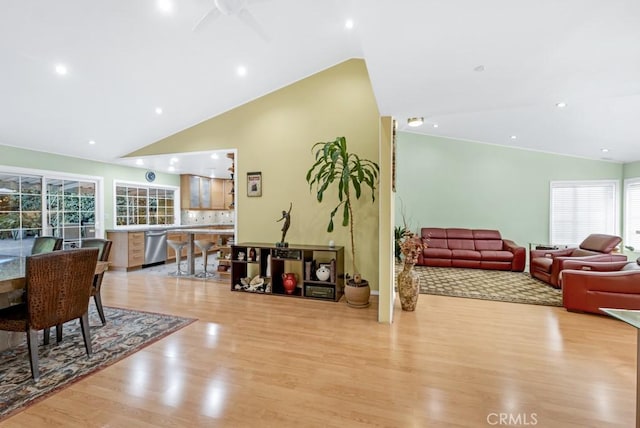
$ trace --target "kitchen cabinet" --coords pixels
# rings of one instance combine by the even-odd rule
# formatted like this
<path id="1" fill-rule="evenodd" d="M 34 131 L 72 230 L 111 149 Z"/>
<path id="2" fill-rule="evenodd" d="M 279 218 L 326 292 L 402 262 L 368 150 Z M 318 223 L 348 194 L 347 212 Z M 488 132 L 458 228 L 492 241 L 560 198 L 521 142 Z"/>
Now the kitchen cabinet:
<path id="1" fill-rule="evenodd" d="M 109 259 L 110 265 L 110 269 L 127 271 L 141 268 L 144 262 L 144 232 L 111 231 L 107 233 L 107 239 L 112 240 L 112 247 Z"/>
<path id="2" fill-rule="evenodd" d="M 211 178 L 192 175 L 181 175 L 181 209 L 191 209 L 222 210 L 233 209 L 233 181 L 228 179 Z"/>

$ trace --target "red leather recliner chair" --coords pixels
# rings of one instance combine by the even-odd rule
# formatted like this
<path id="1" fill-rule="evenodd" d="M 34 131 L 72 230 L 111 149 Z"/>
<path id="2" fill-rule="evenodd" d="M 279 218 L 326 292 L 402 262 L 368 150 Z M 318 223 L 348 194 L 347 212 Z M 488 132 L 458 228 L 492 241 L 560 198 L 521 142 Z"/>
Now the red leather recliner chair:
<path id="1" fill-rule="evenodd" d="M 603 314 L 599 309 L 600 307 L 640 310 L 640 257 L 637 261 L 627 262 L 596 262 L 572 260 L 564 263 L 564 269 L 561 274 L 561 280 L 563 296 L 563 306 L 569 311 L 576 311 Z"/>
<path id="2" fill-rule="evenodd" d="M 558 279 L 560 273 L 564 267 L 564 262 L 568 260 L 591 261 L 607 262 L 616 261 L 626 261 L 628 257 L 618 254 L 611 254 L 614 248 L 621 242 L 621 238 L 617 236 L 602 234 L 590 234 L 579 246 L 579 248 L 570 248 L 558 250 L 531 250 L 529 267 L 531 276 L 541 280 L 557 288 L 560 287 Z"/>

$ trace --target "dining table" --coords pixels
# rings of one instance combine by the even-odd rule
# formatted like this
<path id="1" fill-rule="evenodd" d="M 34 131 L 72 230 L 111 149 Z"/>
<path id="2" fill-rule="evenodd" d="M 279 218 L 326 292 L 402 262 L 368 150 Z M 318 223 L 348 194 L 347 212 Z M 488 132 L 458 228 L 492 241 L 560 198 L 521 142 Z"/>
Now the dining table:
<path id="1" fill-rule="evenodd" d="M 195 257 L 194 236 L 202 234 L 209 235 L 219 235 L 234 236 L 235 232 L 234 229 L 216 229 L 194 228 L 177 229 L 178 232 L 187 234 L 187 273 L 190 275 L 194 275 L 195 271 Z"/>
<path id="2" fill-rule="evenodd" d="M 26 266 L 26 256 L 6 255 L 0 255 L 0 295 L 12 292 L 12 291 L 24 289 L 26 282 L 25 272 Z M 108 261 L 98 261 L 96 265 L 95 274 L 97 275 L 103 273 L 108 269 L 109 263 Z M 2 299 L 0 299 L 0 309 L 2 306 Z"/>

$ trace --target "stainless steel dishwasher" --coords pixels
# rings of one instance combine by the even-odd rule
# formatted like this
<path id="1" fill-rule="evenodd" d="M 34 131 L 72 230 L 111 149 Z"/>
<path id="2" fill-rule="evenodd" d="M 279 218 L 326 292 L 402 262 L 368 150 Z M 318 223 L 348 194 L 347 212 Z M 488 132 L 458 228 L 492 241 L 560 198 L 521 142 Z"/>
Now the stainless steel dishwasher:
<path id="1" fill-rule="evenodd" d="M 144 266 L 158 263 L 162 263 L 166 261 L 167 251 L 167 234 L 166 230 L 150 230 L 145 232 L 144 255 Z"/>

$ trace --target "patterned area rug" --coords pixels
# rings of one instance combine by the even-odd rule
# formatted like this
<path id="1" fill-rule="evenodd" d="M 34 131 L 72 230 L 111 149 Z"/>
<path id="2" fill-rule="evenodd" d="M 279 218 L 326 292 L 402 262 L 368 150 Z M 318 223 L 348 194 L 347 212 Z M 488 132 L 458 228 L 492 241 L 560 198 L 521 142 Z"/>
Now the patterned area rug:
<path id="1" fill-rule="evenodd" d="M 196 321 L 195 319 L 176 317 L 168 315 L 108 307 L 104 307 L 107 324 L 103 327 L 93 305 L 91 303 L 89 317 L 93 355 L 87 358 L 79 322 L 75 320 L 64 325 L 62 342 L 56 344 L 54 327 L 51 332 L 50 345 L 42 345 L 42 333 L 39 334 L 39 357 L 40 379 L 37 383 L 32 380 L 26 341 L 26 335 L 22 333 L 18 344 L 0 353 L 0 420 L 46 396 L 51 393 L 81 379 L 86 376 L 115 362 Z"/>
<path id="2" fill-rule="evenodd" d="M 531 278 L 528 273 L 474 269 L 415 266 L 414 268 L 420 279 L 421 294 L 431 294 L 519 303 L 553 306 L 562 306 L 562 292 L 535 279 Z"/>

